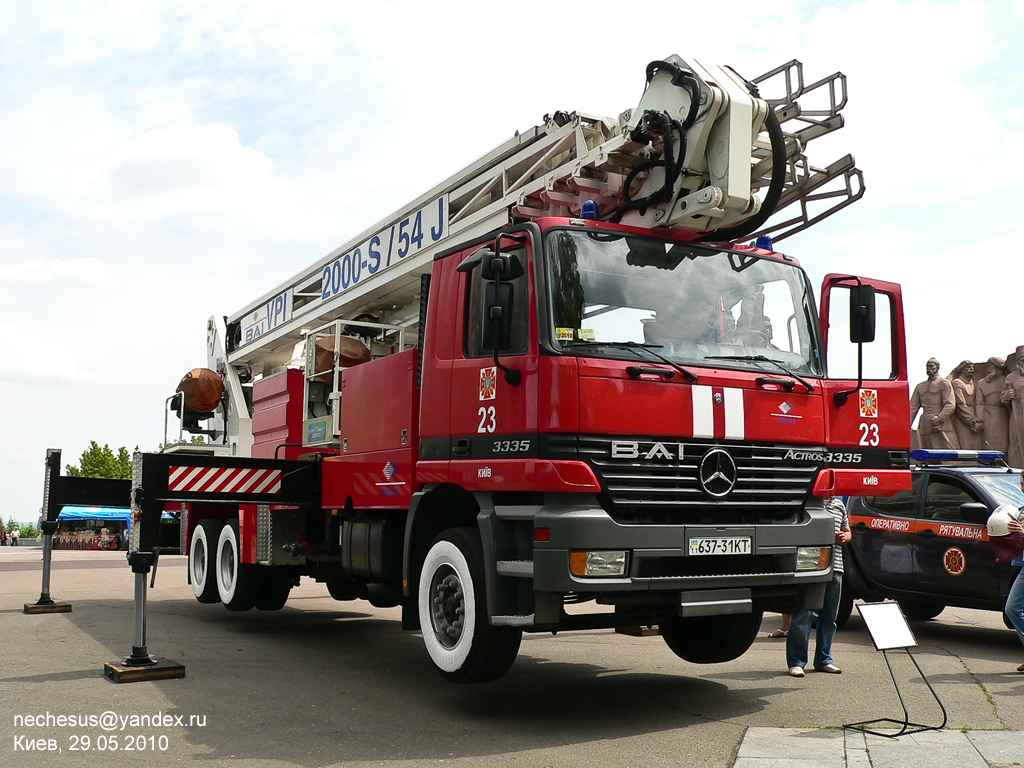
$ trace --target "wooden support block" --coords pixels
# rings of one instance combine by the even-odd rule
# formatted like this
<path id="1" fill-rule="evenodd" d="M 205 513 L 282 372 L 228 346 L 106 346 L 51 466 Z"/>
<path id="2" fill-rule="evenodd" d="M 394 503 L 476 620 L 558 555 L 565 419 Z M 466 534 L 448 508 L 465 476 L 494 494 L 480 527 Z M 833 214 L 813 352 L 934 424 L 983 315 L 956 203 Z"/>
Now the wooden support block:
<path id="1" fill-rule="evenodd" d="M 631 627 L 617 627 L 615 630 L 616 633 L 639 637 L 659 636 L 661 634 L 659 627 L 647 627 L 633 626 Z"/>
<path id="2" fill-rule="evenodd" d="M 72 604 L 65 602 L 54 602 L 47 604 L 41 604 L 37 603 L 29 604 L 24 604 L 24 614 L 39 614 L 62 613 L 72 612 Z"/>
<path id="3" fill-rule="evenodd" d="M 121 683 L 155 680 L 185 678 L 185 666 L 167 658 L 157 658 L 154 664 L 146 665 L 126 665 L 123 661 L 117 662 L 109 662 L 104 665 L 104 675 L 114 682 Z"/>

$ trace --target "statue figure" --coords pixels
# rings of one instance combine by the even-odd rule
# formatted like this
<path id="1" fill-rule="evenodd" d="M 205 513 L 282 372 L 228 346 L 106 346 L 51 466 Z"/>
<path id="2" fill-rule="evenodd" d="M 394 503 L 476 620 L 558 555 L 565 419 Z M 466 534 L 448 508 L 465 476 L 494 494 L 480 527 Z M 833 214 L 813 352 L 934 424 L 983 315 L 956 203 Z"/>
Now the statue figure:
<path id="1" fill-rule="evenodd" d="M 1000 397 L 1007 371 L 1006 361 L 997 357 L 991 357 L 987 360 L 989 372 L 975 385 L 975 413 L 982 423 L 982 437 L 985 448 L 1007 453 L 1009 445 L 1009 412 Z"/>
<path id="2" fill-rule="evenodd" d="M 983 447 L 982 420 L 976 416 L 975 399 L 974 366 L 969 360 L 963 360 L 953 371 L 951 375 L 955 406 L 953 421 L 960 449 L 969 450 L 978 450 Z"/>
<path id="3" fill-rule="evenodd" d="M 1007 454 L 1007 462 L 1011 467 L 1024 468 L 1024 345 L 1016 347 L 1016 369 L 1006 377 L 1000 396 L 1003 403 L 1009 403 L 1011 410 L 1009 428 L 1009 448 Z"/>
<path id="4" fill-rule="evenodd" d="M 957 449 L 959 446 L 951 418 L 955 408 L 955 400 L 952 386 L 950 382 L 939 376 L 939 361 L 932 357 L 926 364 L 927 380 L 918 384 L 915 388 L 910 401 L 910 418 L 912 423 L 919 410 L 923 410 L 918 429 L 918 435 L 921 447 L 925 449 Z"/>

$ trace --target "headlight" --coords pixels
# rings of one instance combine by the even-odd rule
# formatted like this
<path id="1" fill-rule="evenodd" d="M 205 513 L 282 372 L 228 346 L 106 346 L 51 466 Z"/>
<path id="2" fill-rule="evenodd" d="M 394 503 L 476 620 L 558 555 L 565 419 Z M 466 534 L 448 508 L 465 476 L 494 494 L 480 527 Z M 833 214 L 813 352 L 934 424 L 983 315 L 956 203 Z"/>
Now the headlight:
<path id="1" fill-rule="evenodd" d="M 618 550 L 614 551 L 570 551 L 569 556 L 571 574 L 578 577 L 601 577 L 624 576 L 626 572 L 628 557 L 627 551 Z"/>
<path id="2" fill-rule="evenodd" d="M 825 547 L 799 547 L 797 551 L 797 571 L 823 570 L 827 568 L 831 560 L 832 548 L 830 545 Z"/>

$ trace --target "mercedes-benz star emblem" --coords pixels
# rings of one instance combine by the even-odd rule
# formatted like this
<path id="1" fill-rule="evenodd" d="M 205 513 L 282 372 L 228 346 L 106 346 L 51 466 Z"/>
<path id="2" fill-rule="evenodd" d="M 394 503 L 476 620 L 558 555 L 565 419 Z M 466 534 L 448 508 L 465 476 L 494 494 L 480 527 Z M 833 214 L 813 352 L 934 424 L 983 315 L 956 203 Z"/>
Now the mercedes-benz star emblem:
<path id="1" fill-rule="evenodd" d="M 737 469 L 735 461 L 727 451 L 715 448 L 707 452 L 699 464 L 699 475 L 700 485 L 707 494 L 717 498 L 721 498 L 729 494 L 735 486 L 737 479 Z"/>

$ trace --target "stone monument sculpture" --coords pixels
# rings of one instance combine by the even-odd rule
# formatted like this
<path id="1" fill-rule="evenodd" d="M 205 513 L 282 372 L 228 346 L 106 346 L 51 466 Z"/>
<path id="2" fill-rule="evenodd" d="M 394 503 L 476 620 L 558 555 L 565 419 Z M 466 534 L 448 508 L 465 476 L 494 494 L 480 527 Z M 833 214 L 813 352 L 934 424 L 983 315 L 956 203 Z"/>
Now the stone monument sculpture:
<path id="1" fill-rule="evenodd" d="M 940 366 L 938 359 L 932 358 L 926 362 L 927 380 L 918 384 L 913 391 L 910 402 L 910 418 L 912 422 L 920 409 L 922 414 L 918 427 L 918 435 L 921 447 L 925 449 L 958 449 L 959 445 L 951 417 L 955 409 L 955 401 L 952 383 L 938 375 Z"/>
<path id="2" fill-rule="evenodd" d="M 1009 411 L 1000 397 L 1007 371 L 1006 363 L 1002 358 L 992 357 L 987 359 L 988 373 L 975 383 L 975 415 L 982 423 L 982 439 L 984 448 L 1008 453 L 1009 444 Z"/>
<path id="3" fill-rule="evenodd" d="M 975 401 L 974 364 L 970 361 L 965 359 L 953 371 L 951 375 L 955 404 L 953 422 L 960 449 L 969 450 L 978 450 L 983 448 L 982 421 L 976 414 Z"/>
<path id="4" fill-rule="evenodd" d="M 1007 463 L 1011 466 L 1017 468 L 1024 468 L 1024 345 L 1016 347 L 1015 369 L 1006 376 L 1000 396 L 1001 402 L 1009 404 L 1010 408 L 1009 435 L 1007 458 Z"/>

